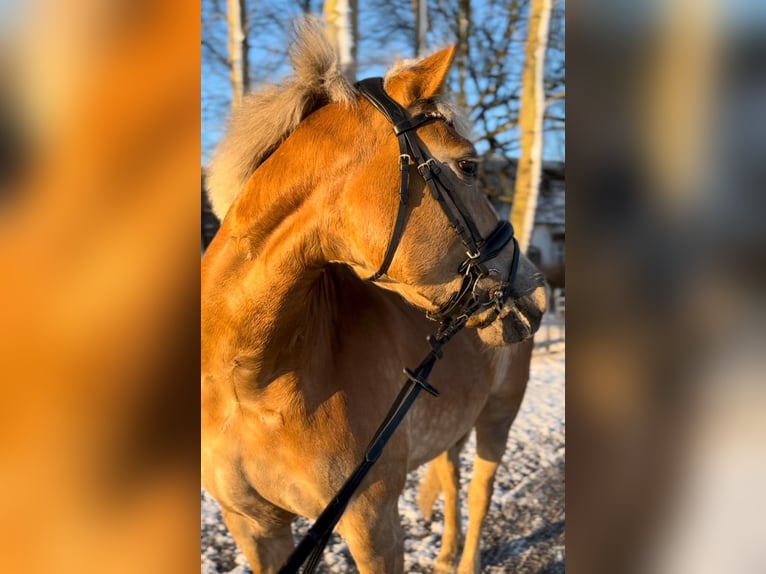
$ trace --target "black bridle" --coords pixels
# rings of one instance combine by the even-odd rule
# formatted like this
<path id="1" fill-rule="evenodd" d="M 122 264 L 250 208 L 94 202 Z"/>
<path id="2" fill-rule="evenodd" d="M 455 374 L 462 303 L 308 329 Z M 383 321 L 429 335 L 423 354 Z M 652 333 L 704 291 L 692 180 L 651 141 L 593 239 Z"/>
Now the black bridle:
<path id="1" fill-rule="evenodd" d="M 443 118 L 440 114 L 422 113 L 410 118 L 405 110 L 386 93 L 382 78 L 368 78 L 357 83 L 356 87 L 391 123 L 399 144 L 400 188 L 398 212 L 383 262 L 378 271 L 367 280 L 376 281 L 387 272 L 403 234 L 409 191 L 410 165 L 412 161 L 453 228 L 466 248 L 466 259 L 460 264 L 458 271 L 463 277 L 461 288 L 445 303 L 429 315 L 432 319 L 441 320 L 458 316 L 471 307 L 476 306 L 471 313 L 493 305 L 498 311 L 507 297 L 518 266 L 519 250 L 512 226 L 508 221 L 501 220 L 487 238 L 483 238 L 476 225 L 457 193 L 439 177 L 442 169 L 436 161 L 425 152 L 415 134 L 416 129 L 426 124 Z M 514 254 L 507 278 L 489 299 L 481 302 L 475 290 L 479 280 L 489 274 L 485 262 L 496 257 L 509 241 L 514 241 Z"/>
<path id="2" fill-rule="evenodd" d="M 415 135 L 415 130 L 424 124 L 444 118 L 440 114 L 423 113 L 410 118 L 404 109 L 385 92 L 382 78 L 371 78 L 357 82 L 356 87 L 393 125 L 399 143 L 401 182 L 398 212 L 382 265 L 368 280 L 376 281 L 386 273 L 393 259 L 404 230 L 406 208 L 408 203 L 410 166 L 413 162 L 466 248 L 466 258 L 457 269 L 463 278 L 460 289 L 428 317 L 441 322 L 437 333 L 427 338 L 431 348 L 419 365 L 413 370 L 405 368 L 406 382 L 370 443 L 361 462 L 309 530 L 278 574 L 295 574 L 308 559 L 302 573 L 307 574 L 313 572 L 334 528 L 359 485 L 380 456 L 386 444 L 406 414 L 422 389 L 438 398 L 440 392 L 427 382 L 436 360 L 442 357 L 444 345 L 463 328 L 470 317 L 481 310 L 493 307 L 495 312 L 484 324 L 494 320 L 508 296 L 518 267 L 519 249 L 511 224 L 501 220 L 492 232 L 484 239 L 456 193 L 439 178 L 440 168 L 437 162 L 424 151 Z M 507 277 L 490 297 L 481 297 L 477 292 L 478 281 L 490 274 L 485 263 L 495 257 L 512 240 L 514 247 L 513 258 Z"/>

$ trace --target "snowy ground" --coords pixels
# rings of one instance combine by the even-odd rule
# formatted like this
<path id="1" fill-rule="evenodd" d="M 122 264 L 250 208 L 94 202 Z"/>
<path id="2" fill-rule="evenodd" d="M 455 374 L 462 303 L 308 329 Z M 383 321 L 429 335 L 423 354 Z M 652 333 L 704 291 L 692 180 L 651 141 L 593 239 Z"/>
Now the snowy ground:
<path id="1" fill-rule="evenodd" d="M 551 318 L 544 323 L 536 337 L 537 344 L 532 364 L 531 378 L 522 407 L 510 433 L 507 450 L 497 474 L 492 501 L 482 535 L 482 573 L 564 574 L 564 460 L 565 445 L 564 412 L 564 331 L 559 319 Z M 399 504 L 405 535 L 405 573 L 429 573 L 439 550 L 442 528 L 442 501 L 437 502 L 432 521 L 425 522 L 416 506 L 415 499 L 425 466 L 410 474 Z M 223 524 L 217 504 L 203 491 L 202 496 L 202 574 L 226 573 L 249 574 L 251 570 Z M 345 544 L 337 535 L 333 535 L 317 572 L 336 573 L 357 572 Z M 473 435 L 462 453 L 462 481 L 463 525 L 467 524 L 466 492 L 476 446 Z M 298 536 L 308 528 L 308 521 L 298 520 L 294 530 Z"/>

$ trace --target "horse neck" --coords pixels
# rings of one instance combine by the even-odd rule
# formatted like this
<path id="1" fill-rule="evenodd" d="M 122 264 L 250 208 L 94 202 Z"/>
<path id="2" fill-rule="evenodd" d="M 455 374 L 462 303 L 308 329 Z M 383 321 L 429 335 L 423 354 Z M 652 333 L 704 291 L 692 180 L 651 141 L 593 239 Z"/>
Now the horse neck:
<path id="1" fill-rule="evenodd" d="M 318 333 L 325 331 L 316 324 L 327 321 L 332 312 L 330 298 L 323 296 L 321 277 L 329 260 L 324 245 L 333 232 L 329 229 L 334 227 L 326 216 L 317 182 L 289 177 L 290 170 L 285 170 L 277 181 L 265 174 L 254 174 L 241 198 L 232 207 L 207 254 L 203 266 L 203 311 L 207 328 L 231 333 L 219 359 L 221 369 L 231 364 L 244 365 L 256 377 L 258 386 L 265 385 L 276 376 L 295 369 L 305 362 L 319 342 Z"/>

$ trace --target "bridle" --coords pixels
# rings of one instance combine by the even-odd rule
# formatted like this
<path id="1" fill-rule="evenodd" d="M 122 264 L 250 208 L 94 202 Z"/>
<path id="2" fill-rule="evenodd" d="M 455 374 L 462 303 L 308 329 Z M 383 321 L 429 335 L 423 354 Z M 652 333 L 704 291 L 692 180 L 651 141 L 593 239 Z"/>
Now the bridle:
<path id="1" fill-rule="evenodd" d="M 375 108 L 387 118 L 392 125 L 399 144 L 400 184 L 398 211 L 386 252 L 381 267 L 367 280 L 376 281 L 386 273 L 393 259 L 403 233 L 409 193 L 410 166 L 412 161 L 466 249 L 466 257 L 457 269 L 463 278 L 460 289 L 435 311 L 428 314 L 431 319 L 442 321 L 459 317 L 467 312 L 471 315 L 487 307 L 494 307 L 498 313 L 510 293 L 510 288 L 518 268 L 519 250 L 512 225 L 502 219 L 488 237 L 484 238 L 456 192 L 440 178 L 441 168 L 435 159 L 424 150 L 415 134 L 415 130 L 424 125 L 444 118 L 440 114 L 422 113 L 409 118 L 405 110 L 385 92 L 383 78 L 367 78 L 356 84 L 357 90 L 371 102 Z M 485 263 L 497 256 L 509 241 L 513 241 L 514 253 L 507 277 L 489 298 L 482 299 L 476 291 L 479 280 L 490 275 Z"/>
<path id="2" fill-rule="evenodd" d="M 422 389 L 438 398 L 440 392 L 427 381 L 437 359 L 442 358 L 444 345 L 463 328 L 470 317 L 481 310 L 492 307 L 495 312 L 485 321 L 486 325 L 497 316 L 510 293 L 519 263 L 519 247 L 509 221 L 500 221 L 492 232 L 484 239 L 456 192 L 439 177 L 441 170 L 437 162 L 424 151 L 415 134 L 418 127 L 443 118 L 440 114 L 422 113 L 410 118 L 404 109 L 385 92 L 382 78 L 368 78 L 357 83 L 356 87 L 392 124 L 399 143 L 401 180 L 398 212 L 383 262 L 376 273 L 366 280 L 375 282 L 388 271 L 402 237 L 408 200 L 410 166 L 413 162 L 466 248 L 466 257 L 456 270 L 463 276 L 460 289 L 428 316 L 440 322 L 437 333 L 427 338 L 431 348 L 417 367 L 413 370 L 405 368 L 406 382 L 367 448 L 363 459 L 332 500 L 320 515 L 280 570 L 278 574 L 296 574 L 305 561 L 304 574 L 313 572 L 334 528 L 359 485 L 380 456 L 386 444 Z M 514 253 L 507 277 L 490 297 L 481 297 L 477 291 L 478 282 L 490 273 L 485 263 L 496 257 L 509 241 L 513 241 Z"/>

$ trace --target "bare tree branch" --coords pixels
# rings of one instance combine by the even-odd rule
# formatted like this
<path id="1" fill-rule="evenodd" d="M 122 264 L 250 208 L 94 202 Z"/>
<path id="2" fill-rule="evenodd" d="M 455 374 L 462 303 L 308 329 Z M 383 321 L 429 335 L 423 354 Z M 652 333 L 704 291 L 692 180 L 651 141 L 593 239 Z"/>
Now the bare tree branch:
<path id="1" fill-rule="evenodd" d="M 548 107 L 555 102 L 555 101 L 560 100 L 565 98 L 565 91 L 563 90 L 559 92 L 548 97 L 548 98 L 545 103 L 545 107 Z"/>
<path id="2" fill-rule="evenodd" d="M 210 40 L 203 37 L 201 42 L 202 46 L 208 50 L 215 60 L 227 68 L 230 68 L 231 64 L 229 60 L 227 55 L 219 51 L 218 47 L 215 46 Z"/>

